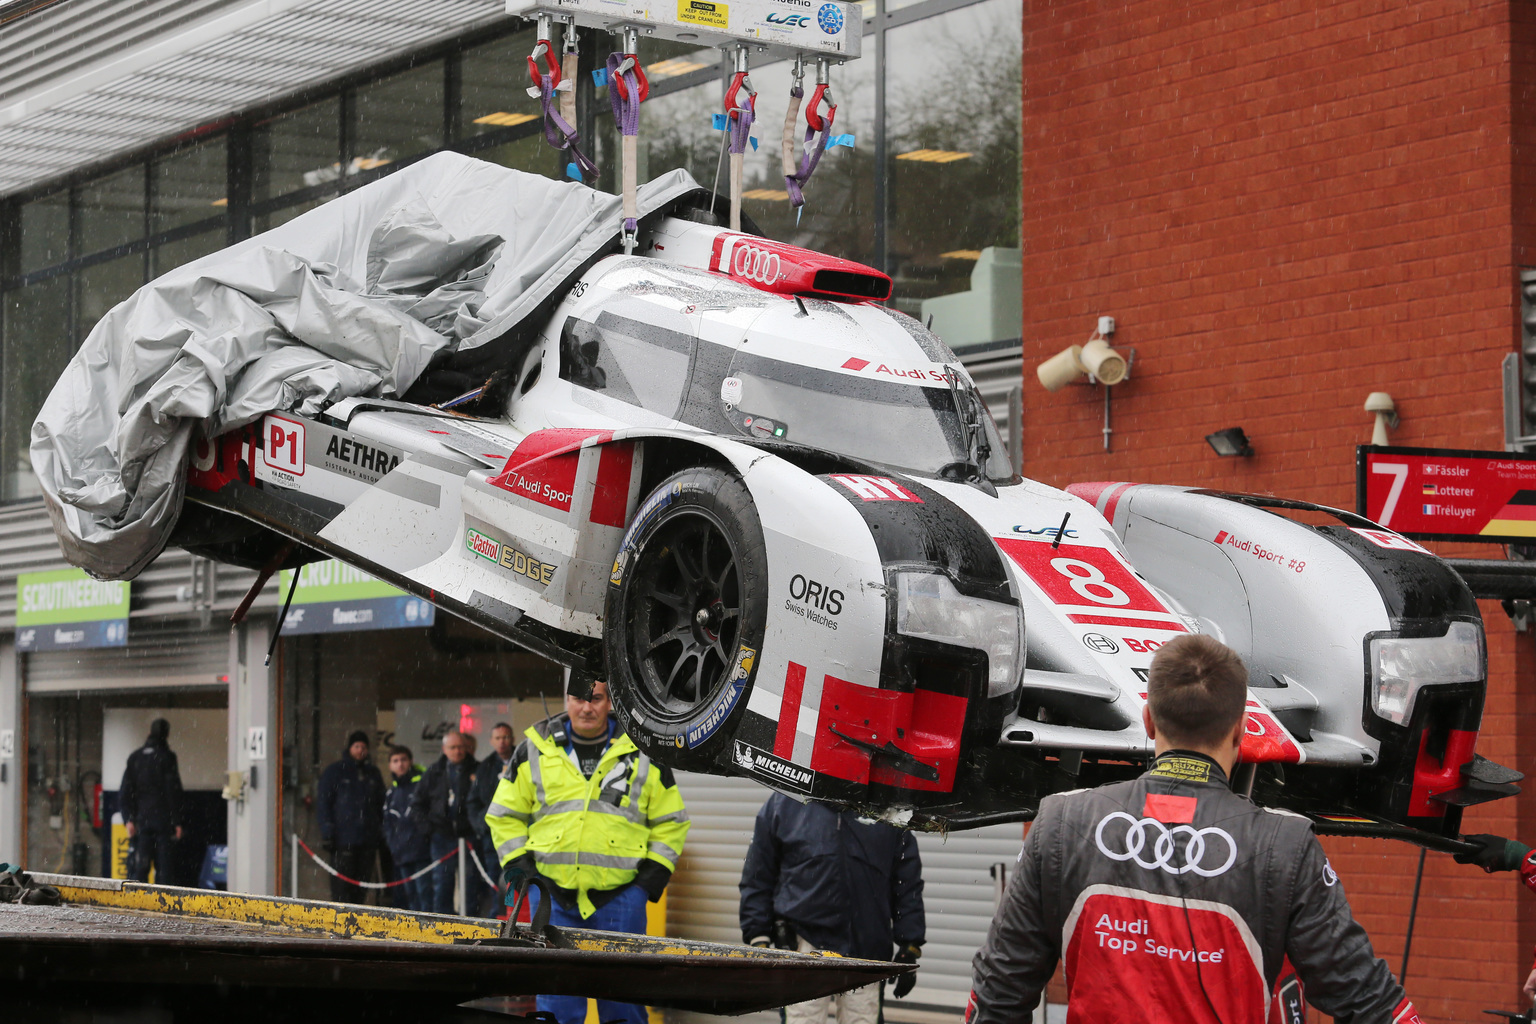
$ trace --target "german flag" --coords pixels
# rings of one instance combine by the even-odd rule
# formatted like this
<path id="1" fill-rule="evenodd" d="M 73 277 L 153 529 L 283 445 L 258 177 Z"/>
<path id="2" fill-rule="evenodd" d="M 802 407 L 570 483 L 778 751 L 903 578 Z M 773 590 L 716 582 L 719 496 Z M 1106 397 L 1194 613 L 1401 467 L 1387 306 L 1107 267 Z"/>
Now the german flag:
<path id="1" fill-rule="evenodd" d="M 1536 537 L 1536 490 L 1521 490 L 1516 492 L 1480 531 L 1481 536 Z"/>

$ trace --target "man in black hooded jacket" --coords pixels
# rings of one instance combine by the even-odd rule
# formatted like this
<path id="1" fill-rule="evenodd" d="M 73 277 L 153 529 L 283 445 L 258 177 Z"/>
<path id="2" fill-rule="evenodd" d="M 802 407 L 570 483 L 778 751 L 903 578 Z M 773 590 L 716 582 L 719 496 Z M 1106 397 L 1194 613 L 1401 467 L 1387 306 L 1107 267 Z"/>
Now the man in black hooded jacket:
<path id="1" fill-rule="evenodd" d="M 130 754 L 123 775 L 119 793 L 119 805 L 130 841 L 128 860 L 128 876 L 135 881 L 147 881 L 153 864 L 157 884 L 177 884 L 173 844 L 183 836 L 183 791 L 176 754 L 168 748 L 169 721 L 158 717 L 152 723 L 144 746 Z"/>
<path id="2" fill-rule="evenodd" d="M 363 730 L 354 730 L 348 737 L 345 756 L 325 769 L 318 785 L 317 816 L 324 848 L 333 853 L 336 868 L 342 875 L 361 881 L 370 881 L 383 836 L 383 808 L 385 793 L 382 775 L 371 760 L 369 738 Z M 364 903 L 367 895 L 362 888 L 333 876 L 331 880 L 332 899 L 337 902 Z"/>

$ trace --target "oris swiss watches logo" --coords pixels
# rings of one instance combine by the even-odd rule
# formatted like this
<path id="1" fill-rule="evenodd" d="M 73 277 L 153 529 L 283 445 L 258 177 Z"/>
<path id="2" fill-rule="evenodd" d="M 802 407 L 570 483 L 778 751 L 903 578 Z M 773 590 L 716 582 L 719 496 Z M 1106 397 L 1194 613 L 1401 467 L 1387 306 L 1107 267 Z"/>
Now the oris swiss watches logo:
<path id="1" fill-rule="evenodd" d="M 1101 853 L 1115 861 L 1133 861 L 1142 868 L 1180 875 L 1192 872 L 1202 877 L 1212 877 L 1225 873 L 1235 862 L 1237 854 L 1235 841 L 1225 830 L 1215 827 L 1197 829 L 1187 824 L 1169 826 L 1153 818 L 1136 818 L 1123 811 L 1114 811 L 1102 818 L 1095 832 L 1095 842 Z M 1124 831 L 1113 824 L 1121 821 L 1125 823 Z"/>

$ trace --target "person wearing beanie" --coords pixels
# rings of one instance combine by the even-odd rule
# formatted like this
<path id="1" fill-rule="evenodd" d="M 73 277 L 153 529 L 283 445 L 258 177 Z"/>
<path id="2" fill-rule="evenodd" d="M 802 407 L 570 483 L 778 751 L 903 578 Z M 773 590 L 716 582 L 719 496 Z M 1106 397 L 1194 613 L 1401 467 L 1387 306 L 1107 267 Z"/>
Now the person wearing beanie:
<path id="1" fill-rule="evenodd" d="M 381 773 L 371 760 L 371 746 L 368 734 L 360 729 L 348 734 L 344 756 L 326 768 L 320 779 L 317 800 L 317 815 L 323 848 L 332 856 L 332 865 L 340 874 L 359 881 L 371 881 L 382 837 L 385 788 Z M 366 900 L 365 889 L 331 876 L 331 897 L 335 902 L 362 903 Z"/>
<path id="2" fill-rule="evenodd" d="M 178 885 L 174 845 L 183 835 L 183 790 L 177 756 L 168 746 L 169 721 L 158 717 L 151 724 L 145 745 L 130 755 L 124 771 L 119 794 L 119 805 L 129 838 L 128 875 L 135 881 L 147 881 L 153 865 L 156 884 Z"/>

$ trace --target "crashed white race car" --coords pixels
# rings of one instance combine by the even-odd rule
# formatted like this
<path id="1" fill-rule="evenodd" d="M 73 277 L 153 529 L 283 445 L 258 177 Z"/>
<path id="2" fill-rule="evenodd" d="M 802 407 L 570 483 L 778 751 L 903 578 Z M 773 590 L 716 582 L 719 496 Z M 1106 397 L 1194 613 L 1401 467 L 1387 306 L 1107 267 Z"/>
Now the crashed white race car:
<path id="1" fill-rule="evenodd" d="M 1209 632 L 1235 648 L 1250 666 L 1248 737 L 1238 783 L 1260 801 L 1310 814 L 1321 830 L 1453 843 L 1463 806 L 1512 793 L 1517 776 L 1474 755 L 1487 677 L 1482 623 L 1473 596 L 1451 567 L 1409 540 L 1348 513 L 1295 502 L 1166 486 L 1097 482 L 1059 490 L 1018 478 L 968 375 L 945 345 L 916 321 L 882 306 L 891 281 L 870 268 L 716 226 L 712 212 L 676 202 L 643 220 L 639 255 L 594 254 L 562 281 L 531 328 L 494 350 L 489 383 L 458 404 L 351 397 L 303 415 L 276 412 L 192 446 L 174 541 L 198 553 L 261 568 L 329 555 L 347 561 L 540 654 L 608 678 L 619 718 L 643 751 L 672 767 L 748 776 L 789 794 L 850 804 L 919 827 L 955 827 L 1029 817 L 1043 794 L 1136 774 L 1152 752 L 1140 720 L 1149 663 L 1158 646 L 1187 631 Z"/>
<path id="2" fill-rule="evenodd" d="M 1139 717 L 1150 656 L 1166 640 L 1190 630 L 1211 632 L 1241 652 L 1252 671 L 1246 762 L 1259 766 L 1260 796 L 1292 807 L 1455 834 L 1454 807 L 1481 795 L 1472 763 L 1486 677 L 1482 624 L 1470 592 L 1450 568 L 1414 543 L 1351 515 L 1289 502 L 1160 486 L 1091 483 L 1060 491 L 1017 478 L 967 375 L 941 342 L 913 320 L 875 304 L 890 286 L 878 272 L 780 244 L 670 217 L 650 232 L 645 256 L 608 256 L 576 280 L 515 373 L 505 419 L 480 419 L 396 403 L 347 399 L 315 419 L 277 414 L 194 454 L 189 493 L 396 582 L 479 625 L 561 661 L 607 672 L 623 724 L 645 752 L 676 767 L 746 774 L 786 792 L 942 819 L 953 825 L 1012 816 L 1055 787 L 1125 774 L 1150 751 Z"/>

